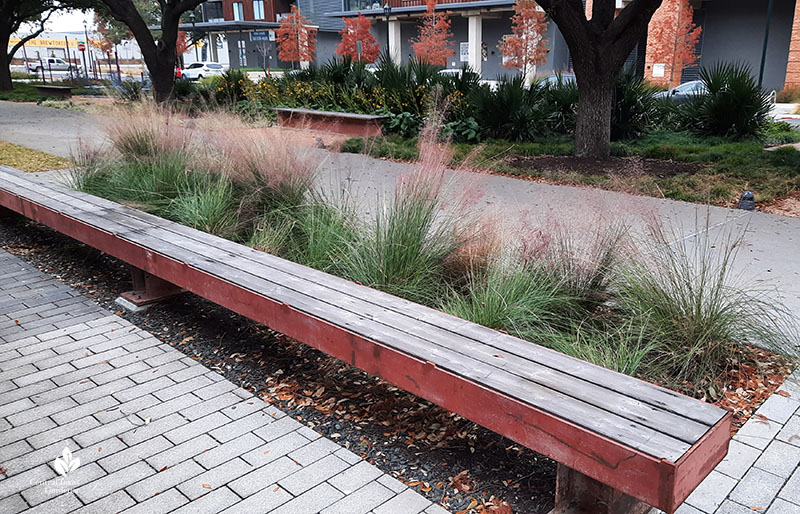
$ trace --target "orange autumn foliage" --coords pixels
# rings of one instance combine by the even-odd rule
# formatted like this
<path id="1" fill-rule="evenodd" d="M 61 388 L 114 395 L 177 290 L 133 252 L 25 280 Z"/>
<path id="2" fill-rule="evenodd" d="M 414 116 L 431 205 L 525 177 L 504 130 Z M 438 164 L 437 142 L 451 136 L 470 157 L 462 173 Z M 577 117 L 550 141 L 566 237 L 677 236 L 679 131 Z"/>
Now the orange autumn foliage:
<path id="1" fill-rule="evenodd" d="M 545 13 L 538 9 L 538 4 L 532 0 L 520 0 L 514 6 L 515 13 L 511 19 L 512 23 L 512 35 L 505 38 L 498 46 L 505 59 L 503 66 L 511 68 L 520 68 L 524 76 L 528 76 L 533 67 L 545 63 L 548 51 L 547 44 L 544 38 L 548 26 Z"/>
<path id="2" fill-rule="evenodd" d="M 375 62 L 381 52 L 377 41 L 370 31 L 370 21 L 365 17 L 360 12 L 356 18 L 343 18 L 345 26 L 340 32 L 342 39 L 336 50 L 337 55 L 350 56 L 354 60 L 358 58 L 357 47 L 357 42 L 361 40 L 361 51 L 360 56 L 361 62 L 370 63 Z"/>
<path id="3" fill-rule="evenodd" d="M 316 35 L 317 29 L 309 26 L 308 20 L 303 16 L 297 6 L 293 4 L 291 8 L 291 12 L 281 20 L 280 26 L 276 32 L 276 36 L 279 59 L 285 62 L 296 62 L 309 61 L 313 60 L 315 52 Z"/>
<path id="4" fill-rule="evenodd" d="M 698 57 L 695 52 L 695 48 L 702 31 L 702 27 L 697 27 L 693 22 L 693 8 L 688 0 L 665 0 L 653 17 L 649 30 L 648 58 L 655 63 L 664 63 L 669 71 L 669 87 L 672 88 L 675 80 L 680 80 L 680 74 L 685 67 L 689 67 L 696 63 Z"/>
<path id="5" fill-rule="evenodd" d="M 179 31 L 177 36 L 176 45 L 176 55 L 180 58 L 183 54 L 187 52 L 190 46 L 188 37 L 187 33 L 183 31 Z"/>
<path id="6" fill-rule="evenodd" d="M 450 21 L 447 13 L 439 13 L 435 12 L 436 0 L 427 0 L 427 9 L 419 29 L 418 39 L 413 40 L 413 50 L 420 61 L 435 65 L 446 66 L 449 58 L 454 55 L 454 51 L 449 40 L 453 35 L 450 29 Z"/>

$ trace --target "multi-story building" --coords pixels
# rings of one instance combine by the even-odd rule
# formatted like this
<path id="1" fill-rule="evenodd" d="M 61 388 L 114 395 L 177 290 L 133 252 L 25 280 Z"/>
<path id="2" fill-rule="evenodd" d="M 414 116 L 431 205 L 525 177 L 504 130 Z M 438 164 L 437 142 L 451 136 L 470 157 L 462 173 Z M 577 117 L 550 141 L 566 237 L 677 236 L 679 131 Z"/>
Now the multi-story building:
<path id="1" fill-rule="evenodd" d="M 344 18 L 362 14 L 371 20 L 373 34 L 394 60 L 401 62 L 413 55 L 411 40 L 417 36 L 418 24 L 426 8 L 425 0 L 212 0 L 204 3 L 204 18 L 195 28 L 209 31 L 214 42 L 217 34 L 225 33 L 231 67 L 289 66 L 278 62 L 274 34 L 281 17 L 290 11 L 292 3 L 296 3 L 305 17 L 318 28 L 316 60 L 320 64 L 334 57 Z M 698 65 L 673 74 L 683 81 L 696 79 L 698 66 L 723 61 L 740 61 L 750 64 L 755 74 L 759 71 L 767 19 L 768 1 L 736 0 L 691 0 L 694 10 L 694 22 L 703 29 L 697 45 Z M 459 67 L 465 62 L 488 79 L 513 71 L 503 67 L 503 57 L 497 46 L 504 36 L 511 33 L 511 19 L 515 0 L 440 0 L 435 8 L 450 13 L 454 55 L 446 66 Z M 780 90 L 784 85 L 800 88 L 800 0 L 774 0 L 769 30 L 769 42 L 765 56 L 764 87 Z M 549 49 L 547 62 L 536 71 L 540 74 L 570 70 L 570 53 L 555 24 L 550 23 L 546 37 Z M 629 63 L 640 73 L 656 82 L 665 82 L 670 73 L 669 63 L 657 63 L 647 57 L 646 48 L 654 43 L 644 38 L 632 54 Z M 616 0 L 619 10 L 631 0 Z M 591 12 L 592 0 L 585 0 L 587 12 Z M 211 44 L 212 59 L 218 45 Z"/>

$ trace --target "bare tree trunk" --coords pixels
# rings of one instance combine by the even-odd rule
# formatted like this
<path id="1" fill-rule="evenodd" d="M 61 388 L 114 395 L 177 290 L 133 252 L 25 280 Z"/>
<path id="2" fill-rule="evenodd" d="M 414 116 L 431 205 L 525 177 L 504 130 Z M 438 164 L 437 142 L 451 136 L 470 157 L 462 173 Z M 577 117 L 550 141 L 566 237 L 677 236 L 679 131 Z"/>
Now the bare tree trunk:
<path id="1" fill-rule="evenodd" d="M 597 77 L 592 80 L 579 82 L 579 94 L 578 111 L 575 138 L 575 154 L 579 157 L 591 157 L 601 159 L 609 158 L 610 152 L 610 146 L 612 107 L 615 82 L 614 78 L 601 78 Z"/>
<path id="2" fill-rule="evenodd" d="M 10 33 L 4 30 L 0 30 L 0 90 L 5 91 L 9 91 L 13 90 L 13 86 L 11 78 L 10 66 L 11 56 L 8 55 L 7 50 L 9 45 Z"/>

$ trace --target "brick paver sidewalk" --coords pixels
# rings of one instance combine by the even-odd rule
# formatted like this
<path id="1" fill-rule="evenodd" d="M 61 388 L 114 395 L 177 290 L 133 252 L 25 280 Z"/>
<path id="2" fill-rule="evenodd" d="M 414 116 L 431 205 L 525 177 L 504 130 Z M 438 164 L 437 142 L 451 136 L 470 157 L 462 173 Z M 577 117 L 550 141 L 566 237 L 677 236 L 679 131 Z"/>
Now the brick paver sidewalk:
<path id="1" fill-rule="evenodd" d="M 182 513 L 314 513 L 437 514 L 447 512 L 370 464 L 123 319 L 104 310 L 82 295 L 7 253 L 0 250 L 0 513 L 158 513 L 172 511 Z M 78 460 L 79 465 L 62 476 L 56 470 Z"/>
<path id="2" fill-rule="evenodd" d="M 752 514 L 758 512 L 769 514 L 800 514 L 800 371 L 796 371 L 779 390 L 781 394 L 773 394 L 738 432 L 731 442 L 728 455 L 692 494 L 675 514 Z"/>

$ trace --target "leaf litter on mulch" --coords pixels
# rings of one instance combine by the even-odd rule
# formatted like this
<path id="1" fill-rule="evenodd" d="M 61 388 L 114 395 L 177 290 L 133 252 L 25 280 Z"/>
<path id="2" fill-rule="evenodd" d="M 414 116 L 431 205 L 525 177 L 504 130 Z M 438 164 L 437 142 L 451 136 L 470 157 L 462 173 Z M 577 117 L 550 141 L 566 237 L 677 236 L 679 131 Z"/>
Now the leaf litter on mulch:
<path id="1" fill-rule="evenodd" d="M 126 265 L 42 226 L 20 218 L 0 222 L 0 246 L 83 293 L 100 304 L 272 404 L 401 481 L 430 500 L 457 514 L 486 513 L 504 514 L 549 512 L 553 505 L 556 463 L 473 423 L 313 349 L 196 296 L 185 293 L 139 315 L 122 311 L 112 301 L 130 285 Z M 792 370 L 784 358 L 754 347 L 747 347 L 731 358 L 739 365 L 711 385 L 682 384 L 681 391 L 734 411 L 736 427 L 746 421 Z"/>

